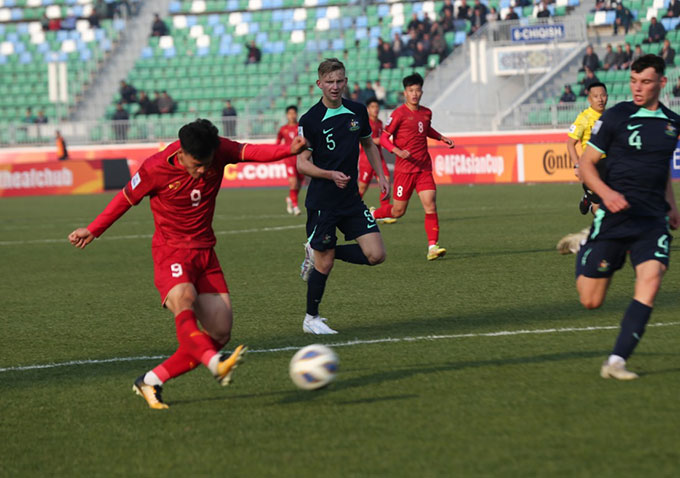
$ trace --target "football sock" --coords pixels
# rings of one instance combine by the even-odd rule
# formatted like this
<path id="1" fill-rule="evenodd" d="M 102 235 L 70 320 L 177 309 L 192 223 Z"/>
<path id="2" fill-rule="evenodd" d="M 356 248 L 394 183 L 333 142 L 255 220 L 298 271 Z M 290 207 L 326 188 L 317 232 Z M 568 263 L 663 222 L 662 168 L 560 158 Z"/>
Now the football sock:
<path id="1" fill-rule="evenodd" d="M 162 381 L 154 371 L 150 371 L 145 374 L 145 375 L 143 380 L 145 384 L 153 386 L 162 386 L 164 382 Z"/>
<path id="2" fill-rule="evenodd" d="M 195 361 L 203 363 L 206 367 L 212 357 L 217 354 L 210 337 L 198 328 L 195 314 L 193 310 L 184 310 L 175 317 L 177 335 L 180 347 L 184 347 L 186 351 Z"/>
<path id="3" fill-rule="evenodd" d="M 380 199 L 380 203 L 381 207 L 389 206 L 390 208 L 390 215 L 391 213 L 391 205 L 389 201 L 389 198 L 385 195 L 381 194 Z"/>
<path id="4" fill-rule="evenodd" d="M 424 223 L 429 245 L 431 246 L 437 244 L 439 235 L 439 229 L 438 216 L 437 212 L 432 214 L 425 214 L 425 218 Z"/>
<path id="5" fill-rule="evenodd" d="M 150 372 L 146 374 L 144 381 L 150 385 L 157 385 L 151 382 L 155 376 L 161 384 L 166 382 L 170 379 L 175 378 L 197 367 L 199 362 L 193 358 L 190 354 L 186 352 L 186 348 L 180 345 L 173 355 L 172 355 L 162 363 L 156 367 Z"/>
<path id="6" fill-rule="evenodd" d="M 383 205 L 374 211 L 373 210 L 373 214 L 374 218 L 379 219 L 385 218 L 392 217 L 392 205 L 388 203 Z"/>
<path id="7" fill-rule="evenodd" d="M 368 259 L 363 252 L 358 244 L 345 244 L 347 245 L 336 246 L 335 253 L 335 258 L 343 261 L 355 264 L 366 265 L 371 265 Z"/>
<path id="8" fill-rule="evenodd" d="M 318 316 L 319 312 L 319 307 L 322 297 L 323 296 L 328 275 L 323 274 L 313 268 L 308 280 L 307 301 L 307 314 L 314 316 Z"/>
<path id="9" fill-rule="evenodd" d="M 291 200 L 293 208 L 298 206 L 298 202 L 299 190 L 295 189 L 290 189 L 289 196 Z"/>
<path id="10" fill-rule="evenodd" d="M 634 300 L 633 300 L 627 309 L 621 322 L 620 332 L 613 350 L 612 355 L 616 355 L 626 360 L 630 357 L 644 334 L 645 327 L 650 317 L 653 308 Z"/>

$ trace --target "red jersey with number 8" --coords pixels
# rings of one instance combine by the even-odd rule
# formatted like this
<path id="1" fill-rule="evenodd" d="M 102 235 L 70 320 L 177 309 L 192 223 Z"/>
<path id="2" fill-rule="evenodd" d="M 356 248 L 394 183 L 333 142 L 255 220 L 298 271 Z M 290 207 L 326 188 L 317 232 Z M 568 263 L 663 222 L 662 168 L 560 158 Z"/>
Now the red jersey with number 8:
<path id="1" fill-rule="evenodd" d="M 398 149 L 409 151 L 410 155 L 406 160 L 395 155 L 395 173 L 414 173 L 432 170 L 432 164 L 427 145 L 427 139 L 431 124 L 432 113 L 430 109 L 421 105 L 417 110 L 413 111 L 403 104 L 393 111 L 385 126 L 384 131 L 393 136 L 392 142 Z"/>
<path id="2" fill-rule="evenodd" d="M 131 204 L 136 205 L 146 196 L 150 196 L 150 206 L 154 217 L 155 231 L 152 241 L 152 247 L 165 245 L 177 248 L 209 248 L 215 246 L 216 240 L 212 227 L 216 198 L 220 188 L 226 164 L 240 162 L 242 158 L 244 145 L 225 138 L 220 138 L 220 145 L 215 154 L 213 162 L 201 178 L 192 178 L 176 158 L 181 146 L 179 141 L 175 141 L 163 150 L 146 159 L 139 169 L 122 191 Z"/>

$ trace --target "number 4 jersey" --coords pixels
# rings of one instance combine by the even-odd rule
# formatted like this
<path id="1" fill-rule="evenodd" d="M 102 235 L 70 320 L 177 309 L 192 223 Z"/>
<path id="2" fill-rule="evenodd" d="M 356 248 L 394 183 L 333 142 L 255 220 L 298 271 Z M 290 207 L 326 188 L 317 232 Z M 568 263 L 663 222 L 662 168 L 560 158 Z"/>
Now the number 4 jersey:
<path id="1" fill-rule="evenodd" d="M 609 187 L 624 195 L 631 207 L 622 214 L 633 216 L 665 217 L 669 207 L 665 198 L 666 186 L 669 176 L 671 159 L 677 146 L 680 127 L 680 116 L 660 104 L 658 109 L 653 111 L 637 106 L 632 102 L 622 102 L 607 110 L 595 124 L 588 144 L 607 156 L 606 170 L 602 178 Z"/>
<path id="2" fill-rule="evenodd" d="M 353 205 L 360 201 L 357 184 L 359 148 L 360 140 L 371 137 L 371 130 L 366 107 L 358 103 L 344 99 L 340 107 L 334 109 L 328 108 L 320 101 L 316 104 L 300 118 L 298 134 L 305 137 L 309 144 L 314 165 L 324 170 L 340 171 L 351 178 L 345 189 L 339 189 L 331 179 L 311 178 L 306 198 L 306 208 L 314 210 L 340 209 Z"/>

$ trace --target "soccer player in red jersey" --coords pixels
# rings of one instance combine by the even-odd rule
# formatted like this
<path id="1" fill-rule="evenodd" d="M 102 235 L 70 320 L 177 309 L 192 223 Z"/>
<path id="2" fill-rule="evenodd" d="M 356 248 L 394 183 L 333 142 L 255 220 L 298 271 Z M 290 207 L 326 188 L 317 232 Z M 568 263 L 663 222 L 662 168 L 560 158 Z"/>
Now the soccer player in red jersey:
<path id="1" fill-rule="evenodd" d="M 385 204 L 372 213 L 376 219 L 401 217 L 405 214 L 410 197 L 415 189 L 425 210 L 425 228 L 428 240 L 427 260 L 434 260 L 445 255 L 446 250 L 438 245 L 439 228 L 436 204 L 436 187 L 432 173 L 432 162 L 427 147 L 427 137 L 438 140 L 453 148 L 454 144 L 452 140 L 443 136 L 431 126 L 432 111 L 420 104 L 424 80 L 419 74 L 415 73 L 403 79 L 405 103 L 393 111 L 383 131 L 381 138 L 381 145 L 390 152 L 394 153 L 396 158 L 393 182 L 394 205 Z"/>
<path id="2" fill-rule="evenodd" d="M 373 141 L 379 152 L 383 170 L 385 177 L 389 179 L 389 170 L 382 154 L 382 150 L 380 144 L 380 139 L 383 129 L 383 122 L 378 118 L 379 112 L 379 101 L 375 98 L 370 98 L 366 103 L 372 135 Z M 373 169 L 362 146 L 360 147 L 358 179 L 358 189 L 360 197 L 363 197 L 373 177 L 377 178 L 377 174 Z M 381 194 L 380 199 L 381 206 L 390 204 L 388 195 Z M 393 223 L 397 221 L 392 218 L 386 218 L 381 221 L 387 223 Z"/>
<path id="3" fill-rule="evenodd" d="M 285 157 L 286 170 L 289 183 L 289 196 L 286 198 L 287 212 L 296 216 L 301 214 L 298 204 L 298 197 L 302 182 L 304 179 L 304 175 L 300 174 L 297 169 L 297 156 Z M 287 124 L 281 127 L 278 132 L 277 137 L 276 144 L 284 144 L 289 145 L 297 135 L 298 129 L 298 120 L 297 118 L 298 110 L 296 106 L 292 105 L 286 108 Z"/>
<path id="4" fill-rule="evenodd" d="M 230 339 L 233 317 L 228 287 L 214 249 L 216 239 L 212 227 L 215 204 L 227 164 L 243 161 L 270 162 L 301 152 L 305 145 L 304 138 L 297 138 L 289 145 L 264 145 L 242 144 L 218 136 L 217 128 L 207 120 L 200 119 L 181 127 L 178 140 L 147 159 L 125 187 L 112 200 L 101 214 L 88 227 L 75 229 L 67 238 L 74 246 L 82 249 L 102 234 L 133 205 L 138 205 L 145 196 L 149 196 L 155 227 L 152 243 L 155 283 L 164 306 L 174 314 L 179 347 L 176 352 L 165 361 L 137 379 L 132 389 L 143 397 L 152 409 L 168 408 L 161 398 L 162 385 L 167 381 L 193 369 L 203 363 L 223 386 L 230 383 L 233 370 L 242 359 L 247 348 L 240 344 L 231 355 L 222 355 L 218 352 Z M 198 328 L 197 320 L 201 322 L 202 330 Z"/>

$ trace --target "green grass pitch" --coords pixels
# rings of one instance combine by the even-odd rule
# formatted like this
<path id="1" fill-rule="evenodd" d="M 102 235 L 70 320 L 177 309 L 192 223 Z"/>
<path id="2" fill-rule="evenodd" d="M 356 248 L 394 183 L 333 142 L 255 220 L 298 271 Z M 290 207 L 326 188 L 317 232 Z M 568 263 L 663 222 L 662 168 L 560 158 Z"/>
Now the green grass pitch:
<path id="1" fill-rule="evenodd" d="M 173 319 L 161 307 L 153 282 L 149 238 L 154 228 L 147 202 L 133 209 L 84 252 L 68 246 L 66 236 L 74 227 L 87 225 L 112 195 L 0 199 L 0 294 L 0 475 L 5 476 L 395 476 L 419 477 L 436 476 L 677 476 L 680 448 L 678 393 L 680 389 L 680 269 L 669 269 L 651 321 L 665 326 L 650 327 L 629 367 L 642 375 L 639 381 L 624 383 L 599 378 L 599 367 L 615 340 L 617 324 L 632 295 L 633 274 L 629 264 L 617 274 L 604 307 L 588 312 L 579 306 L 573 283 L 574 256 L 559 256 L 554 245 L 562 235 L 585 227 L 589 220 L 577 213 L 580 185 L 515 185 L 439 188 L 441 244 L 450 251 L 443 260 L 427 263 L 422 210 L 416 198 L 406 216 L 395 225 L 381 227 L 388 252 L 387 262 L 374 268 L 337 263 L 329 280 L 321 311 L 342 334 L 318 339 L 301 333 L 306 287 L 297 274 L 303 251 L 304 218 L 285 215 L 283 190 L 222 190 L 213 225 L 218 234 L 217 250 L 231 290 L 235 316 L 233 343 L 247 343 L 253 350 L 229 387 L 221 389 L 203 368 L 168 383 L 163 394 L 171 409 L 155 412 L 131 392 L 133 379 L 160 361 L 142 357 L 169 355 L 176 347 Z M 356 344 L 336 347 L 342 366 L 336 383 L 321 392 L 297 391 L 286 374 L 292 350 L 273 352 L 268 349 L 357 340 Z M 114 361 L 25 370 L 16 367 L 107 359 Z M 488 333 L 522 330 L 545 333 L 494 335 Z M 385 338 L 406 339 L 427 336 L 440 338 L 385 342 Z M 366 202 L 377 204 L 377 190 L 371 189 Z"/>

